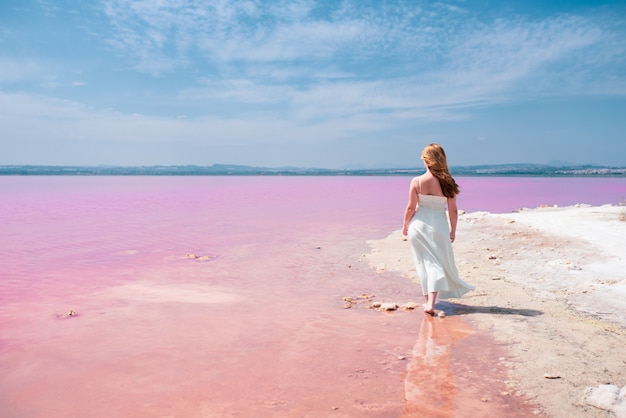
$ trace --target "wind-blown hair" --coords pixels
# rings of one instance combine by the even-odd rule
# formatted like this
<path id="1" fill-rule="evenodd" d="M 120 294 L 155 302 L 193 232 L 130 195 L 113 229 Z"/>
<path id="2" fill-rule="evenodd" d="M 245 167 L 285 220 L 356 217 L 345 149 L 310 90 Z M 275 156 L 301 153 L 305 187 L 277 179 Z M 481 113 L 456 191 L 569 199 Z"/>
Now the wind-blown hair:
<path id="1" fill-rule="evenodd" d="M 442 147 L 435 143 L 431 143 L 424 148 L 421 155 L 421 159 L 424 160 L 431 173 L 438 179 L 444 196 L 448 198 L 452 198 L 456 195 L 460 193 L 459 187 L 450 173 L 448 167 L 446 155 Z"/>

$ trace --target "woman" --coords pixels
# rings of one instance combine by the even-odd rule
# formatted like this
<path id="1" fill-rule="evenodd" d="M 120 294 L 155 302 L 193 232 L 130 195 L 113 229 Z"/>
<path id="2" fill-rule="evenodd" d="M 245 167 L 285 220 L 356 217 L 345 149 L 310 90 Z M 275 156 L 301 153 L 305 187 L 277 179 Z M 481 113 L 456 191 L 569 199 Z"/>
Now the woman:
<path id="1" fill-rule="evenodd" d="M 403 235 L 408 235 L 417 273 L 425 299 L 424 312 L 433 315 L 435 314 L 435 303 L 437 298 L 459 298 L 474 287 L 459 279 L 451 243 L 454 242 L 458 216 L 456 198 L 459 191 L 458 186 L 449 172 L 446 156 L 442 147 L 434 143 L 425 147 L 421 156 L 426 168 L 426 173 L 412 179 L 409 192 L 409 200 L 404 216 Z M 448 209 L 449 224 L 446 215 L 446 204 Z"/>

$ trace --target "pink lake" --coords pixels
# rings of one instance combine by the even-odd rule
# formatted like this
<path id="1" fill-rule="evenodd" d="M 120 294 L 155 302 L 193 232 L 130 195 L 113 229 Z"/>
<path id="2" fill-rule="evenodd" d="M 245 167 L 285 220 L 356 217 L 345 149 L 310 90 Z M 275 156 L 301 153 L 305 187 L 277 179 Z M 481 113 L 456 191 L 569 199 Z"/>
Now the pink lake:
<path id="1" fill-rule="evenodd" d="M 366 294 L 402 302 L 420 299 L 419 289 L 409 281 L 393 274 L 381 276 L 359 261 L 361 254 L 371 251 L 365 240 L 382 238 L 400 227 L 410 179 L 399 177 L 0 177 L 0 415 L 4 417 L 276 417 L 378 417 L 419 416 L 420 409 L 436 416 L 500 416 L 514 412 L 518 416 L 532 416 L 532 407 L 518 398 L 501 396 L 506 370 L 496 363 L 505 353 L 484 334 L 470 328 L 462 318 L 451 314 L 442 321 L 414 312 L 381 313 L 365 308 L 343 309 L 343 298 Z M 620 203 L 626 195 L 626 179 L 460 178 L 459 209 L 507 212 L 523 206 Z M 488 370 L 477 379 L 473 370 Z M 493 402 L 478 401 L 487 393 Z"/>

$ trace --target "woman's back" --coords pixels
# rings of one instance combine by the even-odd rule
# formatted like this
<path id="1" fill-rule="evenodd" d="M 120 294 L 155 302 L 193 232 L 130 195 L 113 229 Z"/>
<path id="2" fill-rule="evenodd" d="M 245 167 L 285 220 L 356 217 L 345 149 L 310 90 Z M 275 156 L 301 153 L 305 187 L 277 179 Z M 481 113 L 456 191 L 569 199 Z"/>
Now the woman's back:
<path id="1" fill-rule="evenodd" d="M 438 179 L 434 176 L 428 172 L 419 177 L 420 187 L 418 193 L 423 195 L 427 195 L 444 196 Z"/>

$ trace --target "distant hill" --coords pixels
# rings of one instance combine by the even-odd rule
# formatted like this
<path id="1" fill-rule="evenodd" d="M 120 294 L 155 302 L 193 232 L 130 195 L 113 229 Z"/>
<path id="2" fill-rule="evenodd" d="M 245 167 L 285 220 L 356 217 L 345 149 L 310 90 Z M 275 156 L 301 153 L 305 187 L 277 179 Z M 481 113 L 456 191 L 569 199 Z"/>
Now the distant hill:
<path id="1" fill-rule="evenodd" d="M 549 165 L 527 164 L 509 164 L 507 165 L 488 165 L 474 166 L 452 167 L 451 172 L 457 175 L 502 175 L 545 176 L 594 176 L 601 175 L 622 176 L 626 176 L 626 167 L 613 167 L 589 165 L 575 165 L 561 166 Z"/>
<path id="2" fill-rule="evenodd" d="M 413 176 L 424 172 L 424 168 L 364 169 L 329 169 L 290 167 L 267 168 L 242 165 L 214 164 L 209 166 L 185 165 L 159 166 L 51 166 L 43 165 L 10 165 L 0 166 L 0 175 L 107 175 L 111 176 L 124 175 L 200 176 L 207 175 L 280 175 L 333 176 L 337 175 L 350 176 L 372 176 L 395 175 Z M 612 167 L 588 165 L 574 166 L 560 166 L 529 164 L 507 164 L 501 165 L 457 166 L 450 169 L 453 175 L 460 176 L 626 176 L 626 167 Z"/>

